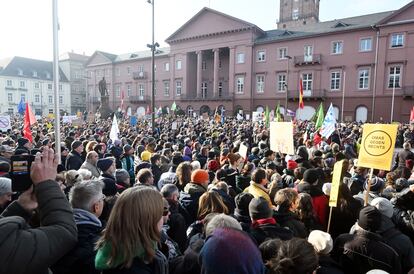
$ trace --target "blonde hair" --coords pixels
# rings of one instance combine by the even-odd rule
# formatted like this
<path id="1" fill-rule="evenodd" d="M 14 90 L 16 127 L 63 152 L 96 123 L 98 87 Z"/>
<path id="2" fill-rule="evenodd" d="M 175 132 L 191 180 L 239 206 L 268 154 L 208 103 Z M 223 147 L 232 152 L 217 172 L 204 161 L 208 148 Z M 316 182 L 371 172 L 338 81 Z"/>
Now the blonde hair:
<path id="1" fill-rule="evenodd" d="M 86 152 L 88 153 L 92 151 L 93 151 L 93 147 L 98 144 L 96 141 L 89 141 L 86 146 L 85 149 Z"/>
<path id="2" fill-rule="evenodd" d="M 136 255 L 137 250 L 143 249 L 145 254 L 145 260 L 151 262 L 155 255 L 154 243 L 160 241 L 160 232 L 158 229 L 158 223 L 162 217 L 164 205 L 161 194 L 157 191 L 151 188 L 143 186 L 128 188 L 119 196 L 111 212 L 106 228 L 97 243 L 97 249 L 101 248 L 106 244 L 110 244 L 111 248 L 111 252 L 106 264 L 111 267 L 118 257 L 124 258 L 122 266 L 127 268 L 131 267 L 133 260 Z"/>
<path id="3" fill-rule="evenodd" d="M 228 214 L 229 212 L 228 208 L 227 207 L 224 203 L 218 192 L 214 191 L 208 191 L 210 192 L 206 192 L 200 197 L 199 201 L 198 218 L 199 220 L 203 219 L 210 213 L 221 213 Z"/>

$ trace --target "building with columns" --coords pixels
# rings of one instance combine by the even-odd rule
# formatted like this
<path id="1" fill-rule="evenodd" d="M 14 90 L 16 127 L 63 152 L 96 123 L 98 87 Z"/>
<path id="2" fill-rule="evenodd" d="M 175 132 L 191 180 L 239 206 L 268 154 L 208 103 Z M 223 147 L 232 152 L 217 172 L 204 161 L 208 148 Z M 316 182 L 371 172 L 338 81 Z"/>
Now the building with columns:
<path id="1" fill-rule="evenodd" d="M 307 15 L 299 14 L 290 21 L 303 21 L 301 23 L 285 21 L 286 28 L 265 31 L 253 24 L 205 7 L 174 33 L 165 40 L 171 47 L 159 49 L 156 55 L 155 90 L 155 107 L 170 107 L 173 102 L 187 114 L 213 112 L 218 107 L 224 107 L 228 116 L 237 112 L 263 111 L 267 105 L 272 110 L 279 103 L 283 111 L 287 108 L 296 112 L 296 117 L 300 119 L 310 119 L 321 102 L 327 110 L 332 102 L 338 119 L 350 121 L 390 120 L 407 121 L 413 104 L 414 86 L 414 55 L 410 54 L 414 46 L 414 1 L 397 10 L 324 22 L 319 22 L 318 15 L 312 14 L 312 18 L 303 23 Z M 90 111 L 95 111 L 99 105 L 98 82 L 105 76 L 110 97 L 110 106 L 115 110 L 121 106 L 121 98 L 124 93 L 124 107 L 132 113 L 143 114 L 150 104 L 151 86 L 151 52 L 147 51 L 116 55 L 97 51 L 89 59 L 86 65 L 88 86 L 87 106 Z M 306 108 L 298 110 L 299 84 L 302 78 Z M 287 0 L 303 6 L 307 2 L 314 3 L 313 10 L 319 12 L 319 1 Z M 393 100 L 395 106 L 391 112 Z"/>

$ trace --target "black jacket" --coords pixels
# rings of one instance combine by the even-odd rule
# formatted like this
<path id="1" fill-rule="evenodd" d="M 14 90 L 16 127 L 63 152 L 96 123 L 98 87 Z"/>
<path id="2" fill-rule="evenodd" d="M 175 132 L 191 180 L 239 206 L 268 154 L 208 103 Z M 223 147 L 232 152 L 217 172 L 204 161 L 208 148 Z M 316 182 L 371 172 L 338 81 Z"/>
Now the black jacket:
<path id="1" fill-rule="evenodd" d="M 286 227 L 290 229 L 292 232 L 294 237 L 302 238 L 306 238 L 309 234 L 305 226 L 294 213 L 290 212 L 280 211 L 274 211 L 274 215 L 273 216 L 278 224 L 282 227 Z"/>
<path id="2" fill-rule="evenodd" d="M 320 254 L 318 255 L 319 261 L 319 269 L 317 269 L 316 274 L 342 274 L 344 273 L 341 269 L 340 265 L 332 259 L 329 255 Z"/>
<path id="3" fill-rule="evenodd" d="M 158 184 L 158 182 L 162 174 L 162 172 L 159 166 L 155 165 L 151 165 L 151 170 L 154 177 L 154 185 L 157 186 Z"/>
<path id="4" fill-rule="evenodd" d="M 341 234 L 348 233 L 353 225 L 354 225 L 358 218 L 360 209 L 362 208 L 362 204 L 356 199 L 352 198 L 345 206 L 341 207 L 341 206 L 338 202 L 338 206 L 332 208 L 332 215 L 330 229 L 330 233 L 333 239 L 334 239 Z"/>
<path id="5" fill-rule="evenodd" d="M 198 210 L 198 206 L 199 200 L 201 196 L 206 190 L 200 185 L 190 183 L 185 186 L 184 192 L 180 192 L 180 196 L 179 201 L 180 205 L 186 213 L 184 217 L 186 218 L 186 223 L 188 226 L 192 223 L 197 220 Z"/>
<path id="6" fill-rule="evenodd" d="M 285 228 L 282 227 L 277 224 L 262 224 L 257 226 L 250 229 L 250 234 L 255 241 L 258 246 L 265 241 L 269 239 L 274 239 L 289 240 L 293 238 L 293 234 L 289 229 Z"/>
<path id="7" fill-rule="evenodd" d="M 79 170 L 82 165 L 84 161 L 79 153 L 73 150 L 68 154 L 68 155 L 66 158 L 66 167 L 65 165 L 66 170 Z"/>
<path id="8" fill-rule="evenodd" d="M 182 253 L 183 252 L 184 252 L 187 247 L 187 240 L 186 231 L 187 227 L 185 218 L 184 217 L 180 212 L 180 205 L 177 203 L 173 201 L 168 200 L 168 201 L 170 208 L 170 213 L 171 213 L 167 224 L 168 224 L 169 228 L 167 232 L 168 236 L 177 243 Z"/>

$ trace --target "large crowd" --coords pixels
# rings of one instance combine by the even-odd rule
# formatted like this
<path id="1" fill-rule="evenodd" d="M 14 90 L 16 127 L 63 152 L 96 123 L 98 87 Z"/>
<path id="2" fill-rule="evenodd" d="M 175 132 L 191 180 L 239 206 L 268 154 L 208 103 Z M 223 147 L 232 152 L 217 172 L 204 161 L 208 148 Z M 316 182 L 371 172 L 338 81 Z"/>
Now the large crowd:
<path id="1" fill-rule="evenodd" d="M 399 125 L 396 143 L 396 151 L 391 171 L 376 170 L 368 188 L 368 168 L 357 166 L 362 134 L 361 123 L 338 123 L 335 131 L 327 140 L 315 134 L 314 122 L 295 121 L 293 135 L 296 154 L 288 155 L 270 150 L 269 129 L 265 123 L 227 117 L 225 121 L 210 119 L 168 116 L 158 118 L 154 133 L 148 121 L 140 120 L 133 127 L 125 118 L 119 122 L 119 138 L 109 139 L 111 119 L 75 126 L 66 123 L 61 126 L 61 144 L 56 144 L 52 124 L 45 120 L 32 126 L 33 142 L 23 137 L 21 121 L 15 119 L 12 130 L 0 134 L 0 273 L 14 274 L 25 273 L 84 273 L 227 274 L 394 273 L 414 273 L 414 154 L 411 149 L 414 138 L 412 125 Z M 32 186 L 24 192 L 16 193 L 9 173 L 12 155 L 36 155 L 31 167 Z M 329 203 L 334 163 L 344 161 L 336 208 L 332 208 L 331 221 Z M 246 156 L 238 153 L 241 146 L 248 148 Z M 58 145 L 61 151 L 60 159 L 54 151 Z M 368 190 L 368 205 L 363 205 Z M 276 134 L 293 134 L 287 131 Z"/>

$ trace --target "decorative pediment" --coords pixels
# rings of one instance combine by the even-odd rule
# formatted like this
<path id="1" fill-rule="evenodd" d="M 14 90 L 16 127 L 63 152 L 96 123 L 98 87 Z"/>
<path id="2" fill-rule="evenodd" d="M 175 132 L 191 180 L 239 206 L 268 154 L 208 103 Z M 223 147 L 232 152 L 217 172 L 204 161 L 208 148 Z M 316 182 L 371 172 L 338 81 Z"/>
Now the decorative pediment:
<path id="1" fill-rule="evenodd" d="M 112 64 L 116 57 L 116 55 L 104 52 L 99 51 L 95 51 L 95 52 L 88 60 L 86 64 L 86 66 L 100 65 L 105 64 Z"/>
<path id="2" fill-rule="evenodd" d="M 394 11 L 394 12 L 377 23 L 377 25 L 383 25 L 390 24 L 403 23 L 412 20 L 414 20 L 414 1 L 412 1 L 406 5 L 398 10 Z"/>

